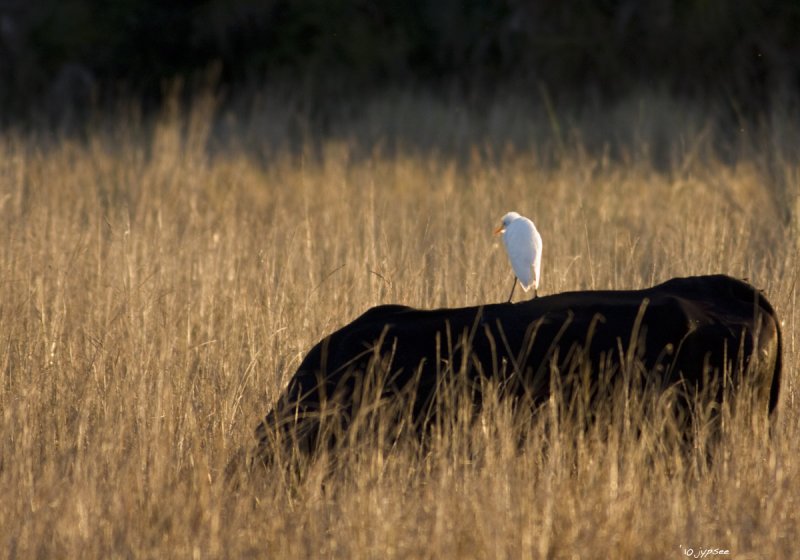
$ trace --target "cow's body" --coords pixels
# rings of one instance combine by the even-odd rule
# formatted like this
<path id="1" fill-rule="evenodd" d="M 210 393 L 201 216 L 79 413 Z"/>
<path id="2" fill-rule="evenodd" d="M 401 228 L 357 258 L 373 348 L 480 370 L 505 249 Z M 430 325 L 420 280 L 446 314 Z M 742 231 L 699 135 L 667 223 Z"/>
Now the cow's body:
<path id="1" fill-rule="evenodd" d="M 363 399 L 363 387 L 378 387 L 377 394 L 384 400 L 402 400 L 417 426 L 429 419 L 437 390 L 448 377 L 460 376 L 468 380 L 493 379 L 513 395 L 524 395 L 537 404 L 550 397 L 552 372 L 572 371 L 588 363 L 592 383 L 629 370 L 632 364 L 665 387 L 677 384 L 690 391 L 705 388 L 712 379 L 722 388 L 721 372 L 726 372 L 734 389 L 746 374 L 758 400 L 758 410 L 772 412 L 777 403 L 780 381 L 781 356 L 780 327 L 773 309 L 764 296 L 748 284 L 723 275 L 674 279 L 645 290 L 571 292 L 542 297 L 516 304 L 497 304 L 453 309 L 419 310 L 401 306 L 380 306 L 370 310 L 317 344 L 304 359 L 279 402 L 257 430 L 263 446 L 268 438 L 280 432 L 311 450 L 317 445 L 320 411 L 328 411 L 345 428 Z M 714 390 L 709 398 L 713 401 L 721 400 L 723 392 Z"/>

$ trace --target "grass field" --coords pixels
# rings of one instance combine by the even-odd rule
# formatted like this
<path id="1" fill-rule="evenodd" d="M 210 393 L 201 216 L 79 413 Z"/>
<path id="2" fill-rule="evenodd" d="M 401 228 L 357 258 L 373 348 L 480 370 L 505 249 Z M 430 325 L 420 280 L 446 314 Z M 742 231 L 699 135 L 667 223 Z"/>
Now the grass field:
<path id="1" fill-rule="evenodd" d="M 201 97 L 186 111 L 172 103 L 152 122 L 131 111 L 94 123 L 79 140 L 44 133 L 5 131 L 0 141 L 0 550 L 7 558 L 317 558 L 682 558 L 719 549 L 732 559 L 800 557 L 800 424 L 798 420 L 798 234 L 800 230 L 800 121 L 796 111 L 777 109 L 759 124 L 724 131 L 710 111 L 647 95 L 606 111 L 563 113 L 546 102 L 542 111 L 513 98 L 480 110 L 399 93 L 354 109 L 320 131 L 290 105 L 262 98 L 229 113 L 216 110 L 214 98 Z M 534 218 L 544 240 L 541 295 L 576 289 L 639 288 L 677 276 L 717 272 L 747 278 L 766 293 L 784 323 L 784 385 L 772 439 L 745 418 L 734 416 L 711 465 L 698 465 L 668 447 L 654 453 L 623 424 L 589 432 L 535 418 L 521 450 L 503 402 L 491 404 L 479 431 L 453 429 L 424 454 L 409 444 L 386 454 L 366 445 L 343 453 L 334 472 L 314 463 L 298 471 L 248 472 L 231 459 L 254 444 L 253 432 L 311 345 L 375 304 L 394 302 L 421 307 L 473 305 L 504 300 L 512 277 L 502 246 L 491 234 L 503 214 L 512 209 Z M 236 485 L 224 476 L 230 462 Z"/>

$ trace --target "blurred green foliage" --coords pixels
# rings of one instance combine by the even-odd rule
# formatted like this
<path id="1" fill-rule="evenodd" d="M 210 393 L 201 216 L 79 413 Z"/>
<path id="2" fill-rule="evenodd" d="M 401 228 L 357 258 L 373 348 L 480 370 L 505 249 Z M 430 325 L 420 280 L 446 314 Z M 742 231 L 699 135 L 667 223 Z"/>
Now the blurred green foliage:
<path id="1" fill-rule="evenodd" d="M 194 2 L 175 0 L 4 0 L 0 5 L 0 107 L 8 114 L 45 101 L 65 103 L 91 95 L 93 102 L 123 94 L 158 101 L 166 82 L 177 77 L 196 79 L 215 67 L 221 84 L 233 85 L 271 83 L 292 84 L 298 93 L 317 100 L 390 87 L 447 87 L 470 95 L 492 93 L 499 88 L 537 91 L 541 83 L 556 94 L 582 99 L 613 99 L 640 87 L 661 88 L 682 96 L 720 96 L 743 108 L 763 107 L 775 89 L 796 90 L 800 84 L 800 4 L 799 0 L 734 1 L 726 0 L 580 0 L 546 1 L 500 0 L 378 1 L 356 0 L 209 0 Z"/>

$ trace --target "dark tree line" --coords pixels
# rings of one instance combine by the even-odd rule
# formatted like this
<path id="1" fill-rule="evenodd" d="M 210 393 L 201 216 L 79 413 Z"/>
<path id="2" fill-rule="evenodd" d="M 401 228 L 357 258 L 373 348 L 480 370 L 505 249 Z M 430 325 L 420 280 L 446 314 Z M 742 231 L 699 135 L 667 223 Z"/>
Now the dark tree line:
<path id="1" fill-rule="evenodd" d="M 545 87 L 564 96 L 612 99 L 642 87 L 661 88 L 680 96 L 719 97 L 755 110 L 766 105 L 775 89 L 796 91 L 800 85 L 800 0 L 733 1 L 729 0 L 566 0 L 561 1 L 471 0 L 346 1 L 342 0 L 209 0 L 194 2 L 175 0 L 0 0 L 0 108 L 8 115 L 41 103 L 80 104 L 127 94 L 157 102 L 166 82 L 180 75 L 192 80 L 217 67 L 220 83 L 232 86 L 267 83 L 294 84 L 305 94 L 315 98 L 357 95 L 389 87 L 449 87 L 472 96 L 501 90 Z"/>

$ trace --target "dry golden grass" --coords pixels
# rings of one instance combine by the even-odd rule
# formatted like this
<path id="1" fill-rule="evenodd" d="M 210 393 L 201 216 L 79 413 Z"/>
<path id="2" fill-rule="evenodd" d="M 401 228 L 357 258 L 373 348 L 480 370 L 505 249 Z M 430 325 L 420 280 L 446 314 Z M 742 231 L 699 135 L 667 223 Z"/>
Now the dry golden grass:
<path id="1" fill-rule="evenodd" d="M 96 124 L 82 142 L 6 131 L 0 140 L 0 551 L 9 558 L 216 557 L 315 558 L 683 558 L 690 549 L 728 549 L 732 558 L 790 558 L 800 556 L 800 425 L 797 419 L 798 202 L 800 171 L 790 114 L 780 114 L 738 143 L 725 161 L 715 156 L 703 116 L 652 98 L 620 108 L 614 116 L 538 117 L 513 99 L 479 114 L 409 95 L 375 102 L 323 138 L 293 113 L 260 100 L 244 120 L 223 115 L 212 132 L 213 99 L 201 99 L 186 115 L 173 106 L 151 124 L 132 116 Z M 675 276 L 720 272 L 747 278 L 766 292 L 784 322 L 784 385 L 772 439 L 741 416 L 733 418 L 711 465 L 700 464 L 667 447 L 656 451 L 623 424 L 585 431 L 542 414 L 533 420 L 521 450 L 504 403 L 490 402 L 479 431 L 459 424 L 424 453 L 410 443 L 385 453 L 365 445 L 343 452 L 333 473 L 321 462 L 300 469 L 250 473 L 233 461 L 233 483 L 224 476 L 229 462 L 254 443 L 253 430 L 314 342 L 375 304 L 393 302 L 422 307 L 471 305 L 503 300 L 512 277 L 503 250 L 491 233 L 501 215 L 512 208 L 534 218 L 544 238 L 542 294 L 574 289 L 643 287 Z M 597 129 L 619 130 L 620 139 L 603 152 Z"/>

